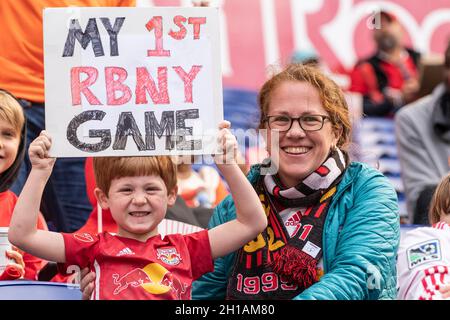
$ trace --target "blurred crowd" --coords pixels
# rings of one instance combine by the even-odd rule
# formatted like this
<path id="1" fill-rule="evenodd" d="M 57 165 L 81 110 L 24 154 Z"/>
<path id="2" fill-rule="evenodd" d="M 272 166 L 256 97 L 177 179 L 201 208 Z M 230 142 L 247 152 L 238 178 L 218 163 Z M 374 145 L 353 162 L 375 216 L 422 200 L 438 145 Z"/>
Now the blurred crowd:
<path id="1" fill-rule="evenodd" d="M 450 166 L 450 42 L 444 54 L 439 71 L 441 81 L 431 88 L 423 76 L 426 65 L 420 52 L 404 45 L 404 29 L 394 14 L 381 10 L 377 16 L 377 26 L 372 30 L 376 50 L 371 56 L 361 59 L 347 75 L 333 73 L 316 51 L 294 51 L 289 65 L 300 65 L 315 69 L 336 82 L 347 102 L 354 131 L 350 133 L 340 113 L 324 105 L 325 117 L 310 119 L 295 111 L 284 96 L 295 96 L 294 92 L 310 92 L 301 87 L 284 87 L 279 83 L 292 83 L 281 78 L 259 92 L 254 108 L 260 110 L 261 123 L 252 129 L 268 128 L 286 132 L 286 153 L 298 152 L 297 148 L 309 148 L 320 139 L 311 137 L 311 145 L 290 146 L 295 132 L 322 132 L 329 121 L 333 125 L 328 138 L 321 138 L 329 144 L 321 160 L 333 159 L 344 174 L 326 185 L 309 185 L 297 176 L 302 169 L 289 157 L 279 160 L 289 162 L 289 168 L 280 167 L 280 179 L 255 185 L 255 190 L 269 198 L 273 196 L 278 202 L 264 204 L 272 209 L 293 239 L 297 231 L 289 231 L 295 219 L 307 219 L 304 208 L 318 210 L 323 203 L 330 217 L 334 209 L 343 211 L 344 200 L 333 196 L 335 189 L 354 168 L 350 161 L 364 161 L 365 151 L 361 152 L 368 138 L 358 134 L 359 125 L 368 119 L 392 124 L 393 131 L 387 131 L 394 141 L 400 187 L 393 190 L 380 188 L 386 181 L 364 167 L 358 174 L 367 178 L 367 185 L 377 181 L 365 194 L 367 199 L 358 199 L 371 219 L 361 223 L 374 223 L 381 228 L 392 228 L 392 235 L 387 231 L 383 236 L 393 247 L 380 249 L 390 265 L 379 266 L 372 256 L 366 259 L 382 270 L 383 288 L 376 293 L 361 293 L 327 295 L 323 292 L 336 287 L 340 280 L 332 277 L 334 269 L 340 268 L 319 256 L 308 262 L 325 275 L 321 278 L 314 273 L 314 280 L 306 281 L 309 275 L 299 280 L 285 272 L 286 266 L 281 262 L 271 269 L 285 278 L 302 284 L 290 293 L 277 288 L 277 298 L 331 298 L 344 299 L 395 298 L 396 293 L 394 252 L 399 254 L 398 273 L 399 299 L 446 298 L 447 291 L 439 291 L 449 282 L 446 252 L 450 243 L 448 220 L 450 197 L 448 185 Z M 0 81 L 0 227 L 8 227 L 18 198 L 32 168 L 28 152 L 29 146 L 45 128 L 44 70 L 42 40 L 42 8 L 57 6 L 135 6 L 135 0 L 20 1 L 2 0 L 0 4 L 0 64 L 2 68 Z M 57 161 L 43 192 L 37 228 L 66 233 L 84 233 L 117 232 L 117 225 L 109 210 L 102 209 L 94 193 L 96 185 L 92 158 L 64 158 Z M 193 157 L 178 157 L 176 161 L 178 190 L 175 202 L 164 218 L 181 224 L 166 224 L 164 234 L 211 228 L 219 223 L 219 212 L 229 219 L 225 206 L 230 202 L 228 183 L 214 165 L 198 164 Z M 69 277 L 59 274 L 55 263 L 43 260 L 18 249 L 5 252 L 10 261 L 2 270 L 1 280 L 22 279 L 67 282 Z M 215 274 L 201 278 L 193 288 L 193 298 L 222 298 L 226 283 L 222 278 L 238 279 L 239 275 L 258 276 L 265 271 L 259 266 L 250 272 L 230 258 L 216 260 Z M 248 149 L 244 146 L 239 154 L 242 172 L 256 179 L 259 175 L 252 166 L 266 157 L 270 150 Z M 388 224 L 396 218 L 402 223 L 422 225 L 402 240 L 396 227 Z M 238 251 L 239 258 L 254 262 L 263 259 L 278 261 L 276 255 L 258 256 L 242 249 Z M 245 299 L 250 297 L 239 290 L 239 282 L 230 280 L 227 297 Z M 377 212 L 368 207 L 372 204 L 371 191 L 375 197 L 386 197 L 386 207 Z M 423 246 L 424 242 L 443 247 L 434 248 L 444 256 L 433 259 Z M 340 101 L 337 88 L 335 96 L 322 98 L 336 89 L 319 87 L 322 100 Z M 280 105 L 290 110 L 274 117 L 271 102 L 276 96 Z M 316 188 L 340 204 L 335 206 L 322 199 L 312 200 Z M 406 206 L 401 222 L 396 202 L 399 193 L 404 194 Z M 337 249 L 360 254 L 350 239 L 345 239 L 347 245 Z M 375 248 L 383 239 L 367 241 L 369 255 L 375 255 Z M 269 214 L 269 226 L 263 235 L 273 240 L 275 227 L 271 223 Z M 324 246 L 324 257 L 334 259 L 346 254 L 341 252 L 327 253 Z M 216 277 L 224 285 L 214 292 L 211 277 Z M 289 198 L 295 192 L 306 194 L 309 201 Z M 320 76 L 303 75 L 295 83 L 315 82 L 307 78 Z M 303 209 L 303 218 L 282 210 Z M 411 250 L 424 257 L 425 261 L 412 260 Z M 324 221 L 307 222 L 324 231 Z M 350 263 L 356 275 L 364 267 Z M 322 166 L 320 161 L 312 164 L 311 173 Z M 220 274 L 221 269 L 234 270 L 228 275 Z M 374 217 L 378 214 L 385 214 L 383 222 Z M 347 134 L 354 142 L 341 141 Z M 280 255 L 293 256 L 297 254 L 283 251 Z M 208 5 L 207 1 L 193 3 L 200 6 Z M 314 127 L 314 121 L 321 122 L 321 127 Z M 313 235 L 323 242 L 318 231 Z M 305 244 L 288 242 L 294 247 Z M 363 182 L 351 182 L 362 188 Z M 345 234 L 348 225 L 340 226 Z M 360 235 L 370 232 L 363 228 Z M 262 99 L 271 93 L 271 99 Z M 294 175 L 294 184 L 288 185 Z M 423 284 L 415 283 L 419 277 Z M 247 111 L 241 110 L 244 118 Z M 303 139 L 302 133 L 296 139 Z"/>

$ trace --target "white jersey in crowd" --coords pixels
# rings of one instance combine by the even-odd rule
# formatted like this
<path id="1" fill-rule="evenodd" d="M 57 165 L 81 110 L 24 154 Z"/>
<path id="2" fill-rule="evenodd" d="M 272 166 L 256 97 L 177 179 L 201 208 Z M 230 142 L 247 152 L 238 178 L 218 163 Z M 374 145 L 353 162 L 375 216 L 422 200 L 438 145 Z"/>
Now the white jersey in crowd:
<path id="1" fill-rule="evenodd" d="M 397 269 L 398 281 L 398 299 L 405 300 L 441 300 L 442 298 L 438 288 L 445 284 L 450 284 L 450 225 L 444 222 L 440 222 L 430 227 L 422 227 L 414 229 L 408 232 L 402 237 L 398 253 Z"/>

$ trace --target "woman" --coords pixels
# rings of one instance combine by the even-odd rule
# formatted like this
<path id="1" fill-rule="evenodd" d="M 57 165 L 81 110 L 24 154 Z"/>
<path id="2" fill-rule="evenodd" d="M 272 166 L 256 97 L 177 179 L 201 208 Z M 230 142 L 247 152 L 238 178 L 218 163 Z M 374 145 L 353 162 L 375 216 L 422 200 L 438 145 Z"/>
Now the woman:
<path id="1" fill-rule="evenodd" d="M 349 142 L 351 128 L 347 105 L 339 87 L 314 67 L 292 64 L 266 82 L 260 91 L 259 100 L 261 111 L 260 128 L 268 130 L 268 151 L 273 162 L 269 167 L 278 167 L 278 173 L 271 175 L 262 175 L 264 167 L 260 165 L 253 166 L 247 177 L 258 193 L 268 216 L 269 225 L 264 232 L 237 252 L 216 260 L 214 272 L 205 275 L 193 284 L 193 299 L 393 299 L 396 295 L 396 276 L 395 261 L 399 238 L 399 219 L 396 193 L 388 181 L 381 173 L 361 163 L 349 162 L 346 147 Z M 216 207 L 209 228 L 235 218 L 235 209 L 232 198 L 229 196 Z M 82 286 L 85 298 L 92 291 L 93 285 L 88 283 L 93 280 L 94 274 L 83 277 Z M 279 133 L 279 149 L 273 151 L 271 138 L 272 133 Z"/>
<path id="2" fill-rule="evenodd" d="M 269 219 L 269 226 L 259 237 L 234 254 L 215 260 L 215 271 L 204 276 L 194 283 L 193 299 L 220 299 L 225 297 L 233 299 L 387 299 L 396 297 L 396 281 L 395 260 L 399 239 L 399 219 L 396 193 L 386 178 L 379 172 L 361 163 L 349 162 L 346 147 L 349 143 L 351 127 L 347 105 L 339 87 L 313 67 L 291 64 L 264 84 L 259 95 L 261 114 L 260 128 L 268 130 L 268 147 L 272 144 L 270 140 L 272 131 L 279 131 L 279 150 L 267 150 L 273 159 L 278 158 L 278 174 L 261 176 L 261 166 L 254 166 L 248 176 L 261 198 Z M 232 197 L 227 197 L 217 208 L 210 222 L 210 227 L 223 223 L 236 216 Z"/>

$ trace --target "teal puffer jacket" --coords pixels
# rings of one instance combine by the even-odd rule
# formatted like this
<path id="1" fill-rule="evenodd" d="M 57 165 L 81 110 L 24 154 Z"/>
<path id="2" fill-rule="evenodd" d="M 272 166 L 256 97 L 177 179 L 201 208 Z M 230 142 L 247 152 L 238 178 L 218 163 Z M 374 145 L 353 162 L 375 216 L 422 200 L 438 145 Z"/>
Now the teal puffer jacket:
<path id="1" fill-rule="evenodd" d="M 396 255 L 399 243 L 400 232 L 398 206 L 396 192 L 386 177 L 376 170 L 362 163 L 352 162 L 349 166 L 334 196 L 326 218 L 323 237 L 323 262 L 325 275 L 319 281 L 293 299 L 320 299 L 349 299 L 353 300 L 366 299 L 396 299 Z M 193 299 L 225 299 L 228 276 L 234 261 L 235 253 L 223 257 L 216 259 L 214 271 L 205 275 L 193 283 Z M 229 195 L 217 207 L 209 223 L 209 228 L 222 224 L 236 218 L 235 207 L 232 199 Z M 254 166 L 247 177 L 253 185 L 258 179 L 260 167 Z"/>

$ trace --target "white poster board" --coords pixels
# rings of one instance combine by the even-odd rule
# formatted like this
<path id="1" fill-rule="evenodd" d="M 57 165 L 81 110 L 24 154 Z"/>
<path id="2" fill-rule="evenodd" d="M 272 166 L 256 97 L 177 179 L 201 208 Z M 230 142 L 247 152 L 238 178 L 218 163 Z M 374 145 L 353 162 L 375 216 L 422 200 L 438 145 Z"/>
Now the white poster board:
<path id="1" fill-rule="evenodd" d="M 49 8 L 44 11 L 45 114 L 46 128 L 53 140 L 51 155 L 56 157 L 208 154 L 213 154 L 217 125 L 223 118 L 223 109 L 218 8 L 182 8 L 178 7 L 166 8 L 71 8 Z"/>

